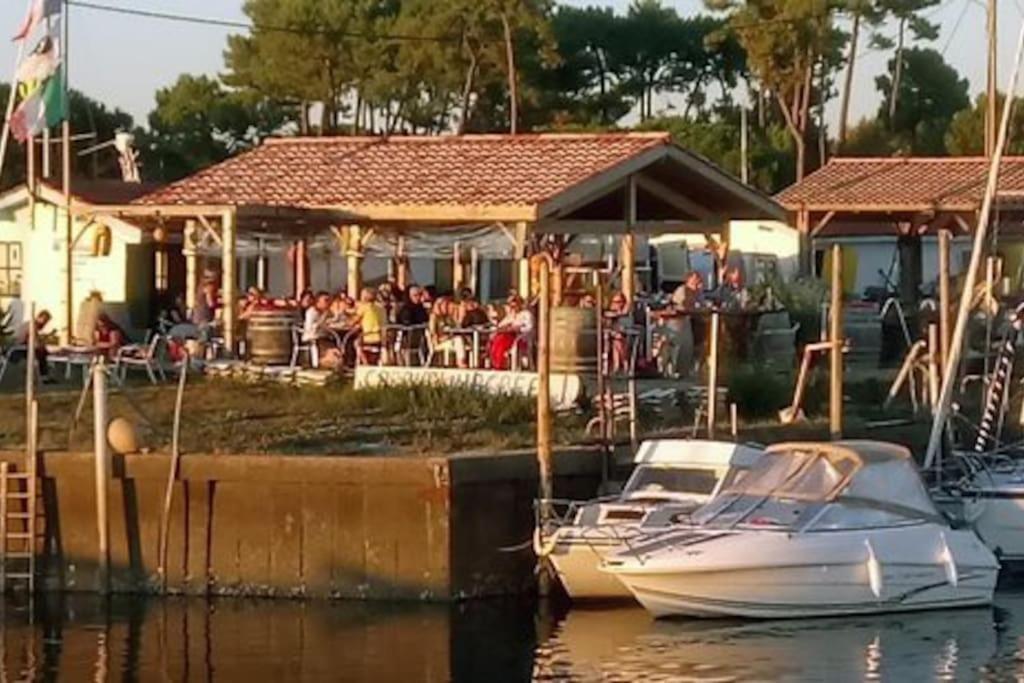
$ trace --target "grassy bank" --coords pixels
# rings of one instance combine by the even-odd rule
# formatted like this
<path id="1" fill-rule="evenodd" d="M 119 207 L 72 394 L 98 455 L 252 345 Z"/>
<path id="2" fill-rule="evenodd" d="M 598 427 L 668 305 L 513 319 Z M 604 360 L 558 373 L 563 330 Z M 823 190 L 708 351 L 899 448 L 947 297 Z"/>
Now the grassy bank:
<path id="1" fill-rule="evenodd" d="M 248 384 L 234 381 L 191 378 L 186 389 L 182 425 L 182 448 L 187 452 L 234 453 L 391 453 L 427 454 L 479 449 L 502 449 L 528 447 L 534 443 L 533 399 L 515 396 L 495 396 L 471 389 L 431 387 L 385 387 L 355 391 L 349 385 L 295 388 L 272 384 Z M 143 427 L 146 445 L 155 450 L 169 449 L 176 387 L 169 384 L 161 386 L 136 386 L 110 393 L 110 417 L 124 417 Z M 74 433 L 71 426 L 79 394 L 75 390 L 47 392 L 40 395 L 40 428 L 42 449 L 92 449 L 91 398 Z M 24 395 L 4 395 L 0 400 L 0 448 L 20 447 L 24 442 Z M 573 415 L 559 418 L 555 436 L 561 444 L 580 439 L 584 420 Z"/>

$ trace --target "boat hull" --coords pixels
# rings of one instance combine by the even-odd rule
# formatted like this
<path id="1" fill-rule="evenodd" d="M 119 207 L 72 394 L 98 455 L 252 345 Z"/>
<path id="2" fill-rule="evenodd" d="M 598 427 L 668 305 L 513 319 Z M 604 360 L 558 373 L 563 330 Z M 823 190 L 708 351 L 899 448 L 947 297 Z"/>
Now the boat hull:
<path id="1" fill-rule="evenodd" d="M 795 535 L 778 532 L 740 533 L 681 548 L 645 562 L 628 561 L 608 567 L 625 583 L 639 602 L 655 616 L 786 618 L 880 613 L 983 605 L 991 603 L 999 565 L 971 532 L 956 531 L 933 525 L 922 525 L 918 528 L 888 531 L 811 533 Z"/>
<path id="2" fill-rule="evenodd" d="M 601 566 L 606 557 L 622 549 L 621 541 L 604 538 L 585 539 L 574 535 L 563 534 L 556 537 L 553 549 L 547 556 L 555 570 L 567 594 L 574 600 L 628 600 L 632 597 L 631 593 L 617 576 L 601 570 Z"/>

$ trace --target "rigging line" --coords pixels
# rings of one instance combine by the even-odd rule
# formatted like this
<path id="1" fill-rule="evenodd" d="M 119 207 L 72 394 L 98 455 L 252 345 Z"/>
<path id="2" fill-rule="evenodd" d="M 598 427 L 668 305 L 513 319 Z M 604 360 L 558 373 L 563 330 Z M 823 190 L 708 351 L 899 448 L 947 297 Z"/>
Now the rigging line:
<path id="1" fill-rule="evenodd" d="M 419 42 L 455 42 L 459 37 L 447 35 L 381 34 L 344 30 L 314 29 L 256 24 L 240 21 L 205 17 L 115 6 L 88 0 L 66 0 L 68 5 L 78 8 L 116 14 L 218 27 L 242 29 L 251 31 L 255 30 L 303 35 L 318 35 L 330 37 L 357 38 L 372 40 L 385 40 Z"/>
<path id="2" fill-rule="evenodd" d="M 951 32 L 947 40 L 940 53 L 942 57 L 945 57 L 947 51 L 951 45 L 954 38 L 971 4 L 969 0 L 965 0 L 961 10 L 955 22 Z"/>

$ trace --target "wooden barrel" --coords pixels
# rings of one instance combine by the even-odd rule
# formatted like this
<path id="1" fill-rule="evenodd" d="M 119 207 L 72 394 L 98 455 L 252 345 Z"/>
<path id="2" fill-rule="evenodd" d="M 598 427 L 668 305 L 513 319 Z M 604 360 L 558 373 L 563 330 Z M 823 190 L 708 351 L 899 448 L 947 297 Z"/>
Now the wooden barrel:
<path id="1" fill-rule="evenodd" d="M 254 311 L 247 322 L 247 345 L 250 362 L 262 365 L 285 365 L 290 362 L 292 351 L 292 328 L 299 323 L 299 312 L 294 310 L 280 309 L 278 310 Z"/>
<path id="2" fill-rule="evenodd" d="M 552 372 L 571 374 L 596 374 L 597 364 L 597 322 L 595 309 L 560 307 L 552 307 L 551 312 L 551 361 L 550 366 Z"/>

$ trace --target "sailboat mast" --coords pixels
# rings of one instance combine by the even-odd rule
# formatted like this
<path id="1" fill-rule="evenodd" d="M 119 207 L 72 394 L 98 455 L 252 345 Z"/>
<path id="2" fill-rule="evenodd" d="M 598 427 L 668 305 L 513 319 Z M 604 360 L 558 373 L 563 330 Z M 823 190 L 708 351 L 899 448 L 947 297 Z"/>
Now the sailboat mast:
<path id="1" fill-rule="evenodd" d="M 1006 95 L 1006 100 L 1002 113 L 996 144 L 991 155 L 986 188 L 976 230 L 968 268 L 962 292 L 948 358 L 946 358 L 938 406 L 932 425 L 924 463 L 925 468 L 932 466 L 941 448 L 943 435 L 949 415 L 953 390 L 956 380 L 956 374 L 962 353 L 967 324 L 969 319 L 973 294 L 981 264 L 993 205 L 998 186 L 999 171 L 1005 145 L 1024 49 L 1024 26 L 1022 26 L 1018 42 L 1014 65 Z"/>
<path id="2" fill-rule="evenodd" d="M 998 117 L 997 80 L 997 0 L 987 0 L 986 7 L 987 55 L 986 92 L 986 104 L 984 124 L 984 149 L 986 158 L 992 158 L 996 141 L 996 129 Z"/>
<path id="3" fill-rule="evenodd" d="M 66 332 L 65 343 L 70 343 L 73 337 L 73 223 L 71 212 L 71 135 L 69 75 L 70 77 L 69 7 L 68 0 L 62 2 L 62 33 L 61 46 L 63 62 L 63 103 L 64 117 L 62 123 L 62 168 L 65 217 L 65 242 L 66 246 L 65 281 L 66 314 L 65 318 Z"/>

